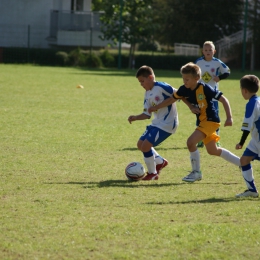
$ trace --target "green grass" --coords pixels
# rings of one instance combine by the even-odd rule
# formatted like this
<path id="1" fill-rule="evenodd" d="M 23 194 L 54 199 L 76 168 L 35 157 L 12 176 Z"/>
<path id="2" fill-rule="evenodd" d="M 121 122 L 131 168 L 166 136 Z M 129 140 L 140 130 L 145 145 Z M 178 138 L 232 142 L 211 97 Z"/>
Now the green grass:
<path id="1" fill-rule="evenodd" d="M 88 70 L 73 68 L 62 68 L 14 65 L 0 65 L 0 121 L 0 156 L 1 160 L 0 169 L 0 259 L 255 259 L 259 259 L 260 237 L 260 208 L 259 199 L 237 199 L 233 196 L 246 188 L 240 172 L 236 167 L 219 158 L 207 155 L 205 148 L 200 149 L 203 180 L 192 184 L 184 184 L 181 180 L 190 169 L 189 154 L 186 148 L 186 140 L 195 127 L 195 119 L 182 102 L 178 103 L 180 126 L 176 133 L 157 148 L 160 154 L 169 160 L 169 166 L 163 170 L 158 181 L 150 182 L 128 182 L 124 174 L 124 168 L 130 161 L 143 161 L 142 154 L 136 148 L 136 143 L 149 121 L 139 121 L 130 125 L 127 121 L 128 115 L 142 113 L 143 91 L 136 79 L 132 70 Z M 233 71 L 230 78 L 220 83 L 220 88 L 229 100 L 233 111 L 234 127 L 221 128 L 221 142 L 223 146 L 240 156 L 243 151 L 234 149 L 241 136 L 240 129 L 244 115 L 245 102 L 240 94 L 239 80 L 243 73 Z M 155 71 L 157 80 L 165 81 L 177 88 L 182 84 L 179 72 Z M 260 183 L 259 162 L 253 162 L 256 184 Z M 225 116 L 221 107 L 221 117 L 224 122 Z M 79 84 L 83 85 L 84 89 L 75 88 Z"/>

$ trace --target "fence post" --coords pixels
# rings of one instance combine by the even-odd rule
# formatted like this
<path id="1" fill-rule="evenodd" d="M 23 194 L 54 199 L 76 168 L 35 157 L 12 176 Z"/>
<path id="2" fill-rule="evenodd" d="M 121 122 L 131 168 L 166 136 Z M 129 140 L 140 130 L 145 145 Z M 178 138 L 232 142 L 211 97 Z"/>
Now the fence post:
<path id="1" fill-rule="evenodd" d="M 243 73 L 245 71 L 246 55 L 246 49 L 247 33 L 247 21 L 248 5 L 248 0 L 246 0 L 245 6 L 244 21 L 244 30 L 243 45 L 242 62 L 242 69 Z"/>
<path id="2" fill-rule="evenodd" d="M 30 25 L 28 25 L 27 36 L 27 61 L 29 64 L 30 60 Z"/>

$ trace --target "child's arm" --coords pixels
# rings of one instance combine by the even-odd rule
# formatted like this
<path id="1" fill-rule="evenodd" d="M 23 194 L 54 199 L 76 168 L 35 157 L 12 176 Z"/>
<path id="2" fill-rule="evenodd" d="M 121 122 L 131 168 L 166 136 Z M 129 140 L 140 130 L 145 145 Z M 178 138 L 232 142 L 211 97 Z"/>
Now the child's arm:
<path id="1" fill-rule="evenodd" d="M 219 81 L 227 78 L 230 74 L 231 73 L 224 73 L 218 76 L 214 76 L 213 78 L 215 82 L 219 82 Z"/>
<path id="2" fill-rule="evenodd" d="M 226 113 L 226 116 L 227 118 L 225 122 L 224 126 L 232 126 L 233 122 L 231 109 L 228 99 L 222 95 L 219 99 L 218 101 L 222 103 L 223 106 Z"/>
<path id="3" fill-rule="evenodd" d="M 130 115 L 128 118 L 129 123 L 131 124 L 133 121 L 140 120 L 150 119 L 151 117 L 149 115 L 142 113 L 143 114 L 135 115 Z"/>
<path id="4" fill-rule="evenodd" d="M 197 114 L 201 113 L 200 112 L 200 109 L 189 102 L 186 98 L 182 98 L 182 101 L 188 106 L 192 113 Z"/>
<path id="5" fill-rule="evenodd" d="M 156 111 L 161 108 L 166 107 L 177 101 L 177 99 L 172 98 L 174 97 L 170 97 L 166 99 L 162 102 L 156 105 L 149 108 L 148 111 L 150 113 L 154 112 L 155 111 Z"/>
<path id="6" fill-rule="evenodd" d="M 237 149 L 242 149 L 243 146 L 250 132 L 251 131 L 243 130 L 242 129 L 243 133 L 239 143 L 236 145 L 236 149 L 239 150 Z"/>

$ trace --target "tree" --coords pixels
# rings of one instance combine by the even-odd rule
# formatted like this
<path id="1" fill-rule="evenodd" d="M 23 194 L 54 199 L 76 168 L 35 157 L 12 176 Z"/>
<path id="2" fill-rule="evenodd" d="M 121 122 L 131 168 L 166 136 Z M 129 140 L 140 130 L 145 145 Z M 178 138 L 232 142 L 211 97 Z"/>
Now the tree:
<path id="1" fill-rule="evenodd" d="M 251 54 L 251 62 L 250 69 L 253 70 L 254 70 L 256 61 L 259 61 L 260 54 L 259 50 L 260 46 L 259 41 L 260 43 L 260 11 L 259 13 L 260 7 L 260 0 L 250 0 L 252 1 L 248 1 L 248 28 L 252 31 L 252 35 Z M 260 63 L 259 64 L 256 65 L 259 65 Z"/>
<path id="2" fill-rule="evenodd" d="M 101 4 L 100 1 L 96 0 L 98 3 L 98 5 L 104 13 L 100 18 L 103 25 L 101 29 L 105 40 L 112 40 L 115 44 L 119 42 L 119 36 L 121 30 L 121 40 L 122 42 L 130 44 L 130 54 L 129 67 L 132 63 L 132 60 L 134 56 L 135 48 L 136 44 L 144 42 L 151 41 L 153 37 L 153 34 L 157 26 L 153 22 L 153 10 L 151 5 L 153 1 L 151 0 L 133 0 L 129 1 L 125 0 L 103 0 Z M 120 29 L 120 3 L 122 3 L 122 26 Z"/>
<path id="3" fill-rule="evenodd" d="M 156 32 L 156 37 L 159 38 L 161 43 L 169 44 L 173 46 L 175 42 L 197 44 L 202 45 L 203 41 L 210 40 L 215 41 L 225 36 L 227 36 L 242 29 L 242 25 L 241 23 L 243 12 L 244 0 L 220 0 L 216 1 L 204 0 L 197 1 L 183 0 L 155 0 L 154 4 L 154 8 L 156 8 L 158 14 L 156 18 L 157 22 L 161 22 L 161 26 L 160 30 Z"/>

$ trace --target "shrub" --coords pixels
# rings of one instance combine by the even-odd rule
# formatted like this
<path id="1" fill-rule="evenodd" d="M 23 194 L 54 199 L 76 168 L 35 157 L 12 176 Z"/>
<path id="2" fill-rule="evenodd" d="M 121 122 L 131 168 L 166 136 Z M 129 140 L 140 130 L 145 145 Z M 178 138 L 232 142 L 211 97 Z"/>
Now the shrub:
<path id="1" fill-rule="evenodd" d="M 85 66 L 90 67 L 97 68 L 102 67 L 102 62 L 99 56 L 98 57 L 95 53 L 91 53 L 86 56 Z"/>
<path id="2" fill-rule="evenodd" d="M 102 62 L 105 67 L 114 67 L 116 66 L 115 62 L 115 58 L 112 55 L 108 50 L 104 50 L 106 51 L 101 52 L 100 57 Z"/>
<path id="3" fill-rule="evenodd" d="M 63 66 L 67 64 L 68 64 L 69 58 L 69 56 L 66 52 L 60 51 L 56 53 L 56 59 L 57 65 L 63 65 Z"/>
<path id="4" fill-rule="evenodd" d="M 85 66 L 86 62 L 86 55 L 79 47 L 76 49 L 71 51 L 68 56 L 69 58 L 69 64 L 75 66 Z"/>

